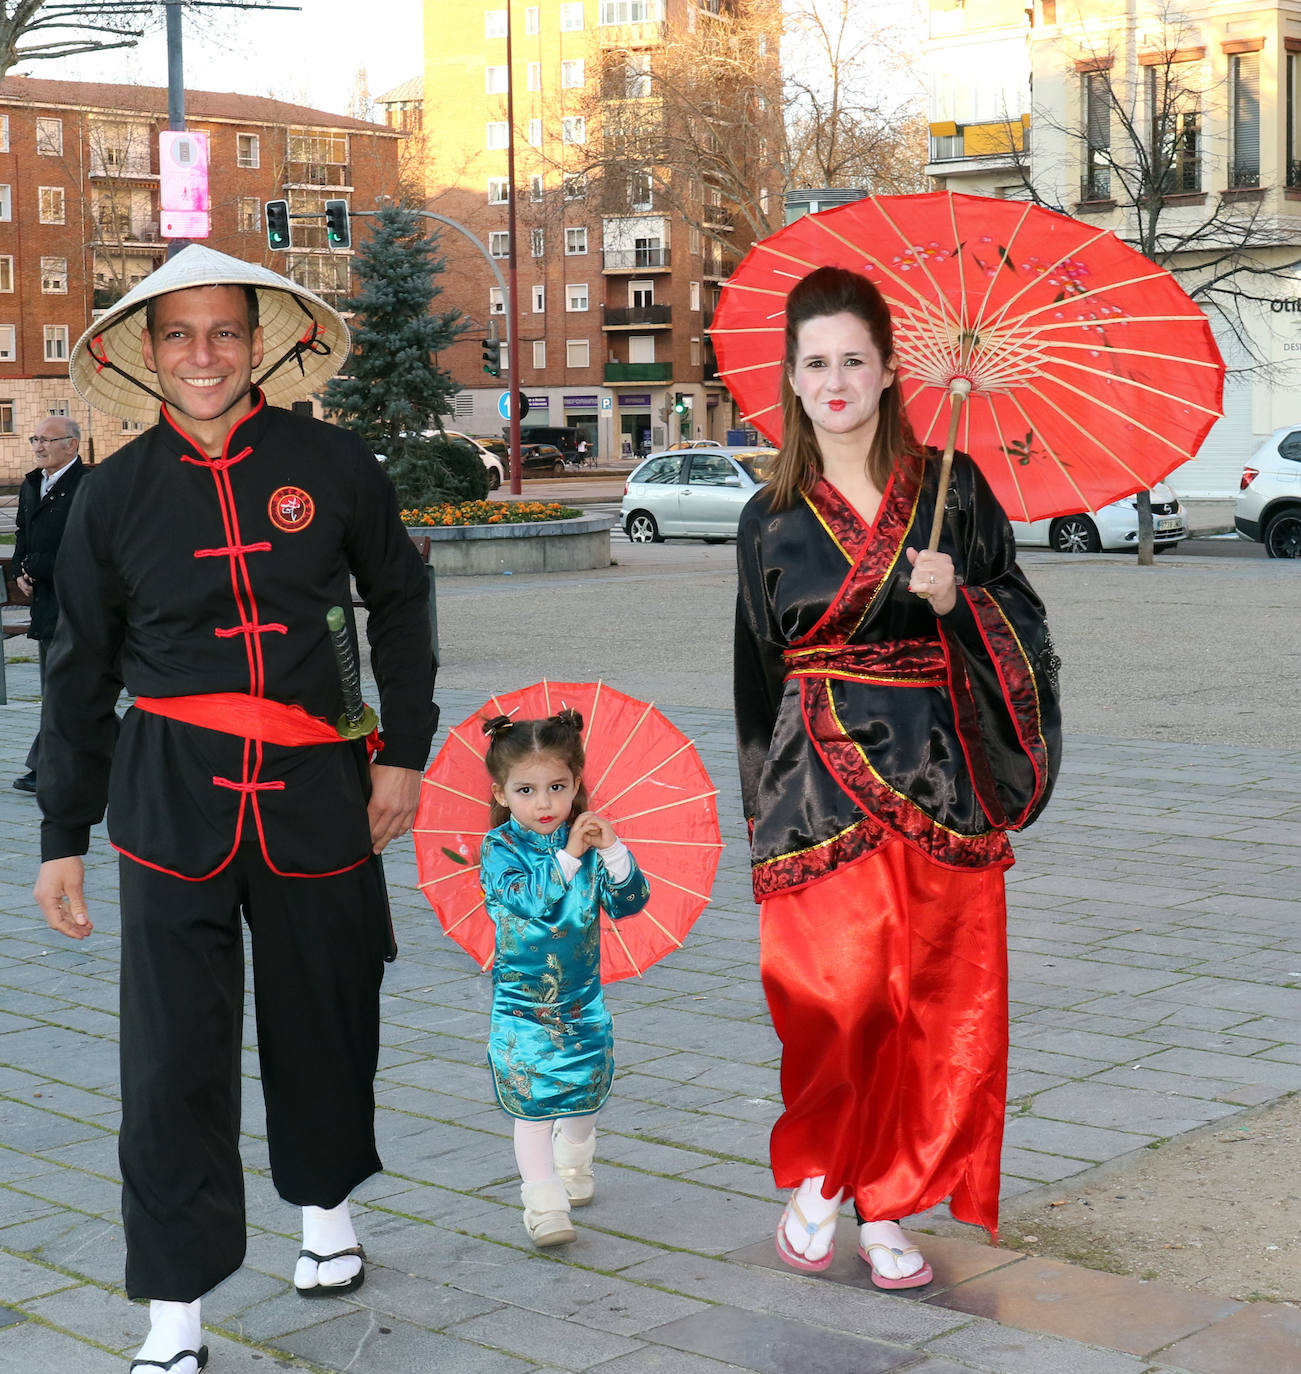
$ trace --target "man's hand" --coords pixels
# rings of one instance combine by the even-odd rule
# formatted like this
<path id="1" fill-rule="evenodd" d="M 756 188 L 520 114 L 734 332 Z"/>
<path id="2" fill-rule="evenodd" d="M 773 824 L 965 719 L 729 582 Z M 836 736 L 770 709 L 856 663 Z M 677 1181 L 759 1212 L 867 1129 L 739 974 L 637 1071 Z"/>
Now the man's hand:
<path id="1" fill-rule="evenodd" d="M 50 928 L 73 939 L 83 939 L 91 933 L 93 926 L 88 917 L 84 890 L 84 864 L 81 856 L 70 856 L 42 863 L 34 890 L 34 895 Z"/>
<path id="2" fill-rule="evenodd" d="M 367 808 L 373 851 L 380 854 L 390 841 L 406 833 L 413 824 L 420 794 L 421 771 L 371 763 L 370 770 L 372 794 Z"/>
<path id="3" fill-rule="evenodd" d="M 23 594 L 29 597 L 33 594 L 34 585 L 31 579 L 24 572 L 15 578 L 16 585 Z"/>

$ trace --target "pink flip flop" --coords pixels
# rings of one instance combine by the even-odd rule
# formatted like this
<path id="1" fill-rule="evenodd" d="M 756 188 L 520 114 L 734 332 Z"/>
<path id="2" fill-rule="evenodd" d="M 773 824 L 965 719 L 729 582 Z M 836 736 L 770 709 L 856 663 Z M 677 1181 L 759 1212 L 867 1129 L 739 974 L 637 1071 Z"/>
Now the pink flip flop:
<path id="1" fill-rule="evenodd" d="M 783 1211 L 776 1232 L 776 1247 L 779 1255 L 785 1263 L 794 1268 L 810 1272 L 822 1272 L 830 1266 L 834 1258 L 835 1247 L 834 1238 L 825 1255 L 819 1259 L 811 1261 L 791 1247 L 786 1236 L 786 1223 L 792 1211 L 809 1236 L 810 1242 L 817 1233 L 829 1226 L 834 1229 L 837 1219 L 837 1213 L 833 1213 L 822 1222 L 816 1225 L 809 1223 L 793 1195 Z"/>
<path id="2" fill-rule="evenodd" d="M 896 1259 L 908 1254 L 922 1254 L 916 1247 L 908 1247 L 901 1249 L 877 1243 L 864 1247 L 860 1242 L 857 1252 L 860 1258 L 870 1266 L 873 1285 L 884 1290 L 909 1289 L 924 1286 L 933 1280 L 933 1271 L 929 1263 L 924 1261 L 921 1268 L 913 1274 L 898 1278 L 887 1277 L 878 1270 L 871 1257 L 871 1252 L 875 1250 L 884 1250 Z"/>

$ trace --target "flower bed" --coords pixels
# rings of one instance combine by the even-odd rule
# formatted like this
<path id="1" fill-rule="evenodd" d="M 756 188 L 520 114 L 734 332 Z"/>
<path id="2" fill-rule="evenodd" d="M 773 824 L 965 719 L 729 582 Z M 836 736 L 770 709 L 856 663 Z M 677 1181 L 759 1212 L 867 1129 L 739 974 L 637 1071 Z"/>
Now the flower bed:
<path id="1" fill-rule="evenodd" d="M 439 528 L 486 525 L 534 523 L 575 518 L 583 514 L 580 510 L 557 503 L 476 501 L 456 505 L 446 504 L 401 511 L 402 523 L 411 528 Z"/>

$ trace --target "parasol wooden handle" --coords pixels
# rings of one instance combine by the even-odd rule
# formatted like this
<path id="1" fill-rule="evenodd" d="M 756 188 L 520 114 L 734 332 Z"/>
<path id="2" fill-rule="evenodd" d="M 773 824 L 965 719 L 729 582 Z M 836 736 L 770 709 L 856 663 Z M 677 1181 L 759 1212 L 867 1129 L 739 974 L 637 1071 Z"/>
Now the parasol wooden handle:
<path id="1" fill-rule="evenodd" d="M 927 550 L 933 552 L 937 549 L 944 518 L 957 432 L 963 408 L 971 389 L 971 382 L 966 378 L 958 377 L 951 380 L 949 387 L 951 406 L 950 422 L 937 487 L 935 510 Z"/>

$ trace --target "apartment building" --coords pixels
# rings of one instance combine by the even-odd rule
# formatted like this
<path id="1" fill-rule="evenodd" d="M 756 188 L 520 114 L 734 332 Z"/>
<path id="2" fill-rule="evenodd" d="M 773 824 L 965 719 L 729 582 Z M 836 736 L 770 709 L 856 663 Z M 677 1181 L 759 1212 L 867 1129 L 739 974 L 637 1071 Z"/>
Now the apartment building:
<path id="1" fill-rule="evenodd" d="M 1171 482 L 1184 497 L 1224 497 L 1237 491 L 1244 461 L 1272 428 L 1301 422 L 1301 278 L 1293 265 L 1301 259 L 1301 12 L 1289 5 L 1192 3 L 1180 10 L 1142 0 L 930 0 L 927 56 L 931 105 L 929 173 L 941 188 L 1027 198 L 1032 190 L 1049 205 L 1116 233 L 1130 243 L 1168 253 L 1187 290 L 1218 275 L 1220 291 L 1201 300 L 1231 372 L 1224 393 L 1225 417 L 1215 425 L 1198 456 L 1172 473 Z"/>
<path id="2" fill-rule="evenodd" d="M 15 78 L 0 80 L 0 484 L 16 481 L 32 466 L 26 437 L 42 415 L 69 414 L 83 426 L 83 451 L 101 460 L 132 436 L 131 425 L 90 410 L 71 388 L 66 370 L 70 348 L 90 321 L 163 262 L 167 246 L 159 231 L 158 133 L 167 128 L 167 89 Z M 186 96 L 189 129 L 209 135 L 211 212 L 210 246 L 245 260 L 262 262 L 331 299 L 349 293 L 351 253 L 328 247 L 323 224 L 293 223 L 293 251 L 273 254 L 267 247 L 262 208 L 267 199 L 288 198 L 292 213 L 319 212 L 326 197 L 346 198 L 358 208 L 373 209 L 376 196 L 395 191 L 401 134 L 390 128 L 265 98 L 190 90 Z"/>
<path id="3" fill-rule="evenodd" d="M 578 427 L 603 455 L 631 454 L 688 437 L 724 439 L 737 420 L 706 333 L 722 285 L 750 244 L 710 174 L 681 178 L 666 195 L 664 173 L 634 164 L 592 175 L 600 149 L 652 149 L 666 124 L 659 85 L 672 37 L 733 23 L 734 0 L 547 0 L 511 7 L 512 72 L 506 67 L 507 10 L 490 1 L 454 5 L 426 0 L 426 50 L 422 113 L 411 111 L 412 83 L 379 98 L 396 124 L 424 123 L 427 207 L 465 225 L 483 242 L 505 277 L 509 254 L 508 93 L 513 86 L 520 377 L 531 409 L 523 424 Z M 478 342 L 495 320 L 504 339 L 506 301 L 491 269 L 467 239 L 445 230 L 441 243 L 449 265 L 440 304 L 459 306 L 478 327 L 440 359 L 463 387 L 455 402 L 458 428 L 496 434 L 507 424 L 500 404 L 506 381 L 484 375 Z M 713 125 L 720 140 L 744 136 L 720 112 Z"/>

